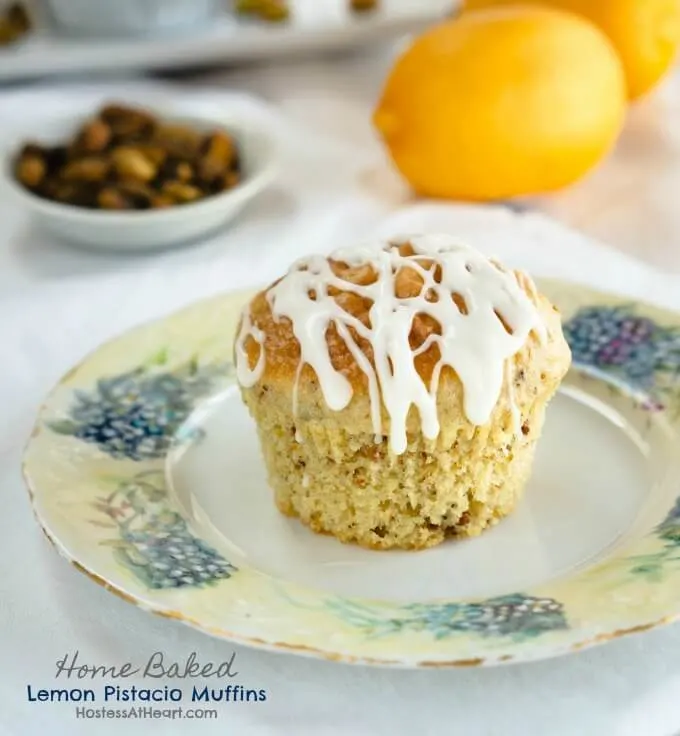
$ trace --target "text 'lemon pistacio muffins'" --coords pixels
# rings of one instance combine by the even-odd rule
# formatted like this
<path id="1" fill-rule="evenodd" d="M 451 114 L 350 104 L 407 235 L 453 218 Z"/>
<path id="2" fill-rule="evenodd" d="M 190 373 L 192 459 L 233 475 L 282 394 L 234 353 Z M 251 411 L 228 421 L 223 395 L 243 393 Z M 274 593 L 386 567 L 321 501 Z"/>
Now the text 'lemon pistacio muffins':
<path id="1" fill-rule="evenodd" d="M 256 296 L 245 309 L 235 343 L 237 374 L 243 398 L 257 424 L 260 442 L 278 509 L 319 531 L 368 547 L 418 549 L 438 544 L 450 536 L 475 536 L 513 509 L 531 472 L 534 449 L 542 429 L 545 408 L 568 369 L 570 358 L 558 312 L 523 273 L 510 271 L 449 236 L 428 235 L 338 250 L 329 257 L 315 256 L 296 262 L 284 277 Z"/>

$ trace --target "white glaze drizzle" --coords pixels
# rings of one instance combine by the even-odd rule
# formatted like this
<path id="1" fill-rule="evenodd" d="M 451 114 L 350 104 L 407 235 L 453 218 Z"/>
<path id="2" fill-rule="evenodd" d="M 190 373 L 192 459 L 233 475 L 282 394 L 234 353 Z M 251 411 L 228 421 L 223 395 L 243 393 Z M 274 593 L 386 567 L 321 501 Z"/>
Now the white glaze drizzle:
<path id="1" fill-rule="evenodd" d="M 382 437 L 381 401 L 390 418 L 390 447 L 396 455 L 404 452 L 407 445 L 406 422 L 411 405 L 417 407 L 424 437 L 435 440 L 440 430 L 437 408 L 438 381 L 444 365 L 453 369 L 460 378 L 464 392 L 464 411 L 471 424 L 485 425 L 497 403 L 505 379 L 514 422 L 519 432 L 519 413 L 514 401 L 512 366 L 508 360 L 520 350 L 533 330 L 542 342 L 547 333 L 534 303 L 536 292 L 532 280 L 523 274 L 524 290 L 514 274 L 489 261 L 483 254 L 447 235 L 404 237 L 390 242 L 340 249 L 331 254 L 331 260 L 353 267 L 370 266 L 377 280 L 367 285 L 353 284 L 335 275 L 326 256 L 312 256 L 296 262 L 284 277 L 266 292 L 274 319 L 288 318 L 302 353 L 293 391 L 293 414 L 297 414 L 298 383 L 302 366 L 309 365 L 316 374 L 326 405 L 335 412 L 347 407 L 354 393 L 348 379 L 333 368 L 325 335 L 332 323 L 368 380 L 372 425 L 378 442 Z M 237 378 L 243 387 L 251 387 L 261 378 L 265 365 L 264 337 L 246 307 L 236 345 Z M 371 300 L 370 328 L 340 307 L 328 293 L 330 286 Z M 428 314 L 440 324 L 442 335 L 431 334 L 419 348 L 412 350 L 409 341 L 413 320 L 417 314 Z M 396 297 L 396 276 L 403 267 L 417 272 L 424 282 L 418 296 L 407 298 Z M 414 358 L 436 343 L 441 354 L 428 387 L 416 370 Z M 352 338 L 350 327 L 372 345 L 375 368 Z M 261 347 L 256 365 L 251 370 L 244 344 L 249 337 Z M 464 299 L 468 314 L 463 314 L 452 298 L 453 293 Z M 414 254 L 401 256 L 398 245 L 410 243 Z M 435 281 L 435 267 L 426 268 L 432 260 L 441 270 L 441 281 Z M 424 295 L 436 293 L 436 301 L 428 301 Z"/>
<path id="2" fill-rule="evenodd" d="M 527 293 L 534 304 L 538 304 L 539 298 L 538 291 L 534 282 L 528 274 L 522 271 L 518 271 L 516 276 L 519 286 Z M 539 320 L 533 329 L 541 345 L 544 345 L 547 341 L 547 329 L 543 321 Z"/>
<path id="3" fill-rule="evenodd" d="M 237 378 L 239 384 L 245 387 L 250 387 L 256 384 L 264 371 L 265 364 L 264 335 L 261 329 L 253 324 L 249 307 L 243 311 L 241 318 L 241 328 L 235 344 L 235 358 Z M 256 364 L 251 370 L 245 344 L 248 337 L 254 340 L 260 348 Z"/>

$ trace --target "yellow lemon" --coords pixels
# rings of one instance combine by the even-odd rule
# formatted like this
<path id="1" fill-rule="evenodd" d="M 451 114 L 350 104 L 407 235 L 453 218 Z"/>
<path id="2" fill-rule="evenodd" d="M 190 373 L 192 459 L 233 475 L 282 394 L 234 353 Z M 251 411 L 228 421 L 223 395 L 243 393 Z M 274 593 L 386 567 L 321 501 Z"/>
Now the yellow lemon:
<path id="1" fill-rule="evenodd" d="M 621 129 L 626 109 L 625 81 L 619 57 L 606 37 L 591 23 L 573 14 L 539 8 L 504 8 L 465 14 L 431 29 L 417 39 L 397 61 L 389 76 L 372 119 L 397 167 L 418 193 L 426 196 L 472 200 L 491 200 L 556 190 L 577 180 L 599 161 L 613 145 Z"/>
<path id="2" fill-rule="evenodd" d="M 523 3 L 534 3 L 574 12 L 583 15 L 595 23 L 606 33 L 617 49 L 622 59 L 628 83 L 629 99 L 636 99 L 654 87 L 671 67 L 680 44 L 680 0 L 519 0 Z M 475 9 L 517 3 L 518 0 L 465 0 L 465 9 Z"/>

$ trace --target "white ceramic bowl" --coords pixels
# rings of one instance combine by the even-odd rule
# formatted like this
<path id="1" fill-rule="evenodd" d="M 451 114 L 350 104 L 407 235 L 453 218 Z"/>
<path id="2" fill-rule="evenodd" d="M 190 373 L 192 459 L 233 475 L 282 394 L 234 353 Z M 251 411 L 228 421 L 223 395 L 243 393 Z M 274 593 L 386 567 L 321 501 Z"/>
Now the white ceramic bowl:
<path id="1" fill-rule="evenodd" d="M 14 197 L 29 210 L 36 224 L 59 238 L 93 249 L 127 251 L 163 249 L 194 241 L 216 231 L 238 215 L 248 202 L 263 190 L 275 178 L 278 158 L 274 138 L 270 132 L 248 120 L 230 119 L 228 114 L 218 121 L 202 117 L 191 117 L 154 109 L 153 113 L 165 121 L 183 123 L 198 130 L 227 130 L 235 139 L 240 153 L 242 180 L 237 186 L 194 203 L 179 205 L 165 209 L 116 212 L 90 209 L 58 203 L 37 196 L 21 185 L 14 176 L 13 165 L 21 142 L 30 139 L 45 145 L 56 145 L 69 139 L 85 119 L 83 115 L 46 123 L 44 132 L 25 134 L 6 149 L 3 171 L 6 186 Z"/>

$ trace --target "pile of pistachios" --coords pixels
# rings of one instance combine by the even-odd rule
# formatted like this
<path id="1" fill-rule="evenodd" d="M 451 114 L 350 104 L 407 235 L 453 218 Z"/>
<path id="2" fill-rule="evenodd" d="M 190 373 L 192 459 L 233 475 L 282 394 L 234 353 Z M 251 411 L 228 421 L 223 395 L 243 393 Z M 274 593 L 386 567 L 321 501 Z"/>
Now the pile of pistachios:
<path id="1" fill-rule="evenodd" d="M 12 2 L 0 11 L 0 47 L 12 44 L 24 37 L 31 30 L 31 21 L 29 16 L 23 3 L 17 2 Z"/>
<path id="2" fill-rule="evenodd" d="M 287 20 L 291 14 L 290 3 L 285 0 L 234 0 L 234 8 L 237 14 L 244 16 L 272 22 L 279 22 Z M 378 4 L 378 0 L 347 0 L 350 11 L 360 13 L 371 11 L 377 8 Z"/>
<path id="3" fill-rule="evenodd" d="M 170 207 L 194 202 L 235 187 L 241 179 L 239 152 L 233 136 L 223 130 L 199 131 L 187 125 L 161 120 L 149 111 L 118 104 L 108 104 L 83 125 L 72 139 L 60 145 L 46 146 L 36 143 L 25 143 L 16 157 L 14 167 L 15 176 L 22 185 L 40 197 L 60 203 L 89 208 L 111 210 L 142 210 Z"/>
<path id="4" fill-rule="evenodd" d="M 378 0 L 350 0 L 350 9 L 355 12 L 368 12 L 376 9 L 378 5 Z"/>
<path id="5" fill-rule="evenodd" d="M 256 18 L 267 21 L 276 22 L 286 21 L 290 15 L 290 10 L 289 3 L 285 0 L 235 0 L 234 4 L 234 8 L 237 14 Z"/>

